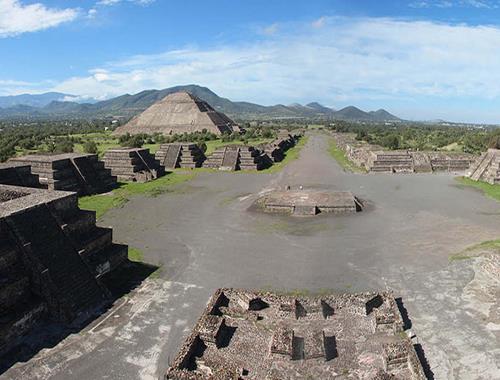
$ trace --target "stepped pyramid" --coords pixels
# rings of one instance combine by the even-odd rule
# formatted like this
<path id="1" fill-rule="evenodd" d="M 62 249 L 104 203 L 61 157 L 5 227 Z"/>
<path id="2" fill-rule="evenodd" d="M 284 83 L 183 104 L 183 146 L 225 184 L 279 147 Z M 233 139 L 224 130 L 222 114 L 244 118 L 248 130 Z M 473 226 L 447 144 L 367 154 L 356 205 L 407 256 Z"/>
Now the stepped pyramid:
<path id="1" fill-rule="evenodd" d="M 110 171 L 104 168 L 104 163 L 98 160 L 98 156 L 94 154 L 68 153 L 64 154 L 29 155 L 10 159 L 7 164 L 31 165 L 31 172 L 39 177 L 40 186 L 50 190 L 55 190 L 74 191 L 82 195 L 101 193 L 109 191 L 116 186 L 116 178 L 112 176 Z"/>
<path id="2" fill-rule="evenodd" d="M 89 311 L 107 299 L 109 292 L 103 282 L 110 273 L 127 261 L 127 246 L 112 243 L 112 229 L 96 226 L 95 212 L 79 210 L 77 193 L 4 185 L 0 186 L 0 353 L 15 343 L 15 338 L 27 332 L 47 315 L 56 321 L 69 322 L 80 315 L 85 316 Z"/>
<path id="3" fill-rule="evenodd" d="M 155 103 L 140 114 L 131 119 L 127 124 L 116 129 L 114 134 L 119 135 L 128 133 L 133 134 L 145 133 L 150 134 L 157 133 L 161 133 L 165 135 L 174 134 L 190 133 L 205 130 L 219 135 L 223 133 L 231 133 L 237 124 L 224 114 L 215 110 L 206 102 L 187 92 L 178 92 L 169 95 Z"/>
<path id="4" fill-rule="evenodd" d="M 201 167 L 203 162 L 206 158 L 204 154 L 197 144 L 193 143 L 171 143 L 169 144 L 162 144 L 155 154 L 155 158 L 166 168 L 172 169 L 181 167 L 182 168 L 196 168 Z"/>
<path id="5" fill-rule="evenodd" d="M 147 148 L 121 148 L 119 149 L 112 149 L 105 152 L 104 159 L 105 167 L 111 171 L 111 173 L 121 181 L 146 182 L 162 176 L 165 174 L 165 169 L 151 154 Z"/>
<path id="6" fill-rule="evenodd" d="M 471 170 L 468 175 L 472 179 L 477 181 L 479 180 L 487 182 L 491 184 L 500 184 L 500 149 L 488 149 L 488 151 L 482 154 L 474 163 L 471 167 Z"/>
<path id="7" fill-rule="evenodd" d="M 273 163 L 266 154 L 251 146 L 225 146 L 214 151 L 207 159 L 204 163 L 202 167 L 213 168 L 229 171 L 242 170 L 260 170 Z"/>
<path id="8" fill-rule="evenodd" d="M 8 162 L 9 163 L 0 164 L 0 184 L 9 185 L 23 186 L 30 187 L 40 187 L 39 179 L 37 175 L 32 174 L 31 170 L 31 166 L 23 163 Z"/>

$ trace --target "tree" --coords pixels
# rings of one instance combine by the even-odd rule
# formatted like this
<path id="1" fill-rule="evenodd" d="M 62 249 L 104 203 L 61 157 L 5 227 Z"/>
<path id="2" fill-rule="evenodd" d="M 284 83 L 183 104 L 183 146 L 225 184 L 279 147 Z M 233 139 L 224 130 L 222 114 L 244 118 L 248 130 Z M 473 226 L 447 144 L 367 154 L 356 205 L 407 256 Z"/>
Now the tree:
<path id="1" fill-rule="evenodd" d="M 98 147 L 94 140 L 87 140 L 83 145 L 83 149 L 85 153 L 89 153 L 96 154 L 98 151 Z"/>

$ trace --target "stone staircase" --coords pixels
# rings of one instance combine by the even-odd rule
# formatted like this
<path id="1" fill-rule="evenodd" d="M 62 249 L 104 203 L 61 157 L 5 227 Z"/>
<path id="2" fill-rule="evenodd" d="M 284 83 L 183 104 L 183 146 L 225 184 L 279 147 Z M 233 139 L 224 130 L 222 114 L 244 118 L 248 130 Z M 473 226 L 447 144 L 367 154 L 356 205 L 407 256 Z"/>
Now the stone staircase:
<path id="1" fill-rule="evenodd" d="M 264 169 L 267 165 L 267 161 L 266 160 L 267 156 L 263 155 L 261 151 L 251 146 L 245 146 L 240 148 L 239 155 L 239 170 L 260 170 Z"/>
<path id="2" fill-rule="evenodd" d="M 165 174 L 165 167 L 150 154 L 149 149 L 143 148 L 122 148 L 120 149 L 112 149 L 105 152 L 104 159 L 104 164 L 106 168 L 111 170 L 112 175 L 117 177 L 119 181 L 146 182 L 157 178 Z"/>
<path id="3" fill-rule="evenodd" d="M 481 180 L 493 183 L 495 182 L 495 167 L 497 163 L 500 156 L 500 150 L 494 149 L 490 149 L 486 152 L 482 153 L 482 154 L 471 167 L 471 169 L 468 176 L 473 180 L 477 181 Z"/>
<path id="4" fill-rule="evenodd" d="M 369 171 L 374 172 L 382 172 L 393 173 L 406 172 L 410 173 L 414 171 L 413 162 L 412 156 L 406 151 L 396 151 L 390 152 L 383 151 L 379 152 L 372 152 L 368 165 L 369 165 Z"/>
<path id="5" fill-rule="evenodd" d="M 32 174 L 31 170 L 31 166 L 23 163 L 8 162 L 6 163 L 0 164 L 0 184 L 17 186 L 36 187 L 40 186 L 39 180 L 37 175 Z"/>
<path id="6" fill-rule="evenodd" d="M 410 154 L 413 160 L 413 162 L 414 172 L 419 173 L 425 173 L 432 172 L 433 168 L 432 169 L 431 161 L 428 155 L 428 154 L 420 152 L 411 152 Z"/>
<path id="7" fill-rule="evenodd" d="M 154 157 L 167 168 L 173 169 L 178 167 L 185 168 L 192 168 L 190 169 L 201 167 L 206 157 L 197 144 L 191 143 L 185 143 L 177 144 L 162 144 Z"/>
<path id="8" fill-rule="evenodd" d="M 239 166 L 239 158 L 240 148 L 238 147 L 227 147 L 227 148 L 224 155 L 221 166 L 220 165 L 219 170 L 224 170 L 231 171 L 238 170 Z"/>

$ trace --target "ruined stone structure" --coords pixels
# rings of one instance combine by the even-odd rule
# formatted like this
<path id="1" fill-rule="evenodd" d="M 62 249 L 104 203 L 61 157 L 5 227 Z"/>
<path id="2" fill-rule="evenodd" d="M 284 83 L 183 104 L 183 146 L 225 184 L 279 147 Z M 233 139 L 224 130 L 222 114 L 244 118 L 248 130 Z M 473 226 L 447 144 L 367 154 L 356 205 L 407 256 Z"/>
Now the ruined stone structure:
<path id="1" fill-rule="evenodd" d="M 226 146 L 218 149 L 211 154 L 204 163 L 203 167 L 229 171 L 242 170 L 262 170 L 271 164 L 269 157 L 266 154 L 252 146 L 243 146 L 236 145 L 232 146 Z"/>
<path id="2" fill-rule="evenodd" d="M 464 153 L 450 152 L 429 152 L 402 150 L 388 151 L 379 146 L 365 143 L 355 140 L 353 134 L 335 133 L 333 135 L 339 147 L 346 152 L 347 158 L 354 162 L 357 166 L 365 168 L 368 172 L 389 173 L 416 173 L 442 171 L 457 172 L 462 172 L 468 170 L 475 158 L 473 155 Z"/>
<path id="3" fill-rule="evenodd" d="M 104 157 L 104 163 L 106 168 L 111 171 L 112 175 L 116 177 L 120 181 L 145 182 L 155 179 L 164 175 L 165 173 L 165 168 L 150 154 L 149 149 L 143 148 L 120 148 L 106 151 Z"/>
<path id="4" fill-rule="evenodd" d="M 296 216 L 316 215 L 320 213 L 333 213 L 337 214 L 348 213 L 354 213 L 362 211 L 362 203 L 351 192 L 341 191 L 329 192 L 331 191 L 309 190 L 288 190 L 284 191 L 276 191 L 268 193 L 256 201 L 257 209 L 261 209 L 266 212 L 288 214 Z"/>
<path id="5" fill-rule="evenodd" d="M 488 151 L 484 153 L 474 162 L 468 175 L 472 179 L 476 181 L 482 180 L 491 184 L 500 184 L 500 149 L 488 149 Z"/>
<path id="6" fill-rule="evenodd" d="M 319 297 L 300 297 L 280 295 L 274 293 L 229 289 L 220 289 L 213 296 L 204 312 L 181 348 L 178 355 L 165 375 L 165 379 L 180 380 L 210 379 L 214 380 L 241 379 L 269 380 L 274 379 L 328 379 L 348 377 L 367 379 L 386 379 L 425 380 L 425 375 L 411 340 L 403 333 L 403 321 L 392 293 L 329 294 Z"/>
<path id="7" fill-rule="evenodd" d="M 215 110 L 206 102 L 187 92 L 179 92 L 168 95 L 145 110 L 145 111 L 131 119 L 127 124 L 116 129 L 114 134 L 119 135 L 128 133 L 132 134 L 145 133 L 151 134 L 155 133 L 170 134 L 179 134 L 205 130 L 219 135 L 223 133 L 232 133 L 237 124 L 224 114 Z"/>
<path id="8" fill-rule="evenodd" d="M 9 161 L 17 164 L 30 165 L 32 173 L 38 176 L 41 187 L 52 190 L 74 191 L 82 195 L 101 193 L 109 191 L 116 186 L 116 177 L 112 176 L 110 170 L 106 169 L 103 162 L 99 160 L 96 154 L 67 153 L 67 154 L 28 155 L 26 156 L 13 158 Z"/>
<path id="9" fill-rule="evenodd" d="M 263 150 L 267 155 L 273 162 L 278 162 L 283 160 L 285 156 L 285 152 L 296 144 L 299 136 L 293 136 L 287 131 L 280 131 L 276 140 L 268 144 L 264 145 Z"/>
<path id="10" fill-rule="evenodd" d="M 170 144 L 162 144 L 155 154 L 155 158 L 166 168 L 172 169 L 177 168 L 197 168 L 201 167 L 206 158 L 204 154 L 197 144 L 193 143 L 172 143 Z"/>
<path id="11" fill-rule="evenodd" d="M 108 291 L 103 282 L 107 275 L 127 260 L 127 246 L 112 243 L 112 229 L 96 226 L 95 212 L 80 210 L 76 193 L 4 185 L 0 186 L 0 352 L 7 350 L 15 343 L 16 338 L 27 332 L 38 322 L 47 317 L 57 321 L 68 322 L 87 313 L 91 309 L 106 300 Z"/>
<path id="12" fill-rule="evenodd" d="M 22 163 L 10 162 L 5 163 L 0 163 L 0 184 L 30 187 L 40 187 L 38 175 L 34 175 L 31 171 L 31 166 Z"/>

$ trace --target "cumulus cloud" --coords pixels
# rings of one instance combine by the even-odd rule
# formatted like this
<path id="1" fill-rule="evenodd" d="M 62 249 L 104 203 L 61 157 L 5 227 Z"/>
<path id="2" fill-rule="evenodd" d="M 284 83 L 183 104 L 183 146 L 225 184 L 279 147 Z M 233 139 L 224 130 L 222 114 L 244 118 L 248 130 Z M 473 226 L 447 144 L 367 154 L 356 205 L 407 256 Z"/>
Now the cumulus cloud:
<path id="1" fill-rule="evenodd" d="M 248 100 L 266 104 L 312 100 L 320 100 L 330 105 L 347 102 L 378 101 L 382 105 L 392 101 L 427 99 L 464 99 L 469 98 L 490 100 L 500 98 L 500 70 L 499 28 L 488 26 L 451 25 L 424 21 L 407 21 L 378 18 L 349 19 L 341 18 L 325 18 L 321 29 L 310 25 L 280 25 L 279 32 L 262 40 L 238 46 L 223 46 L 202 48 L 192 47 L 151 55 L 137 55 L 123 61 L 109 63 L 92 71 L 86 76 L 69 78 L 55 86 L 54 90 L 94 97 L 108 97 L 126 93 L 133 93 L 149 88 L 162 88 L 179 84 L 194 83 L 205 85 L 234 100 Z"/>
<path id="2" fill-rule="evenodd" d="M 3 38 L 18 35 L 23 33 L 39 31 L 60 25 L 60 24 L 74 20 L 78 15 L 78 10 L 69 8 L 63 9 L 48 8 L 40 3 L 24 5 L 18 0 L 0 0 L 0 38 Z"/>

